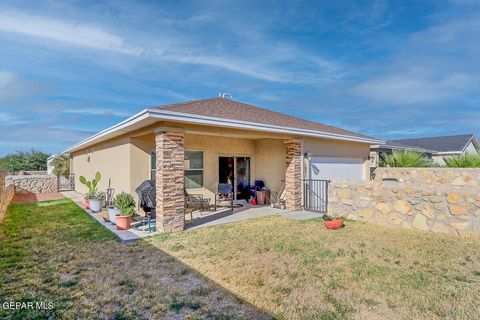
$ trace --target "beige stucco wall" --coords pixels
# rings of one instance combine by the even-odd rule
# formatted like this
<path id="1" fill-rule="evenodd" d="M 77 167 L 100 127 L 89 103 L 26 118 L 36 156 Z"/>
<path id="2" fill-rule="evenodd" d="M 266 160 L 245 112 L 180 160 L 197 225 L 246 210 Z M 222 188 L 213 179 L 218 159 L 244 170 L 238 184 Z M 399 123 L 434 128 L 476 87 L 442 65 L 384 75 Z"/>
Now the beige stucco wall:
<path id="1" fill-rule="evenodd" d="M 275 191 L 279 191 L 282 186 L 282 182 L 285 178 L 286 163 L 285 158 L 285 144 L 284 140 L 272 139 L 261 139 L 256 141 L 256 157 L 255 161 L 256 165 L 256 179 L 263 180 L 269 189 Z"/>
<path id="2" fill-rule="evenodd" d="M 304 139 L 303 148 L 303 152 L 310 152 L 313 157 L 327 157 L 360 158 L 364 160 L 363 167 L 363 176 L 365 180 L 370 180 L 370 163 L 369 159 L 370 153 L 370 145 L 365 143 L 359 143 L 355 142 L 334 140 L 318 139 Z"/>
<path id="3" fill-rule="evenodd" d="M 115 188 L 115 192 L 118 193 L 123 191 L 127 192 L 131 192 L 130 181 L 130 143 L 130 138 L 126 137 L 120 137 L 71 154 L 72 160 L 72 171 L 75 175 L 75 188 L 77 192 L 83 193 L 87 192 L 87 188 L 79 182 L 79 177 L 83 175 L 88 180 L 93 179 L 97 171 L 103 175 L 98 185 L 99 190 L 106 190 L 108 187 L 109 179 L 111 179 L 111 186 Z"/>
<path id="4" fill-rule="evenodd" d="M 213 200 L 214 194 L 217 190 L 219 170 L 218 166 L 219 156 L 249 156 L 251 160 L 251 184 L 256 179 L 262 179 L 271 190 L 278 191 L 282 185 L 282 181 L 285 177 L 285 139 L 297 138 L 276 134 L 272 134 L 242 130 L 227 129 L 176 124 L 176 127 L 185 127 L 185 150 L 204 150 L 204 188 L 188 190 L 192 193 L 201 193 Z M 87 179 L 91 179 L 97 171 L 102 172 L 102 179 L 99 185 L 99 190 L 105 190 L 108 186 L 109 178 L 116 193 L 124 191 L 129 192 L 136 196 L 135 189 L 143 180 L 150 179 L 150 151 L 155 147 L 154 128 L 160 125 L 159 124 L 110 140 L 71 154 L 72 171 L 76 177 L 76 191 L 85 193 L 87 188 L 78 182 L 79 176 L 84 175 Z M 365 179 L 369 178 L 368 162 L 369 150 L 368 144 L 311 138 L 313 139 L 303 139 L 303 151 L 310 151 L 313 156 L 359 158 L 365 159 L 364 168 Z M 174 126 L 172 123 L 160 123 L 164 125 Z M 90 155 L 90 161 L 86 160 Z"/>
<path id="5" fill-rule="evenodd" d="M 213 200 L 215 192 L 217 192 L 219 172 L 219 156 L 246 156 L 250 157 L 251 165 L 250 173 L 251 175 L 251 180 L 255 179 L 256 173 L 256 159 L 255 140 L 249 139 L 199 135 L 185 134 L 185 150 L 200 150 L 204 152 L 204 188 L 196 189 L 190 189 L 189 192 L 194 193 L 200 193 Z"/>
<path id="6" fill-rule="evenodd" d="M 151 155 L 151 151 L 155 148 L 154 137 L 153 133 L 144 136 L 136 137 L 131 138 L 130 155 L 130 192 L 136 196 L 135 189 L 145 180 L 150 179 L 151 175 L 151 161 L 150 159 Z"/>

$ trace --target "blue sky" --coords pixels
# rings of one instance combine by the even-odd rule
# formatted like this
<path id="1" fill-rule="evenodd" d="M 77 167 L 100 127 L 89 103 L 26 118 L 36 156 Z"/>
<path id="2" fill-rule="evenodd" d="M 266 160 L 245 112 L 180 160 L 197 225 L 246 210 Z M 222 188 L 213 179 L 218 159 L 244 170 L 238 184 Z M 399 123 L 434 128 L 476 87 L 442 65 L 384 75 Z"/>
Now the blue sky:
<path id="1" fill-rule="evenodd" d="M 384 139 L 463 133 L 480 133 L 480 0 L 436 1 L 237 1 L 151 1 L 5 1 L 0 2 L 0 155 L 16 150 L 33 148 L 51 153 L 56 152 L 147 107 L 194 99 L 214 97 L 220 92 L 232 93 L 234 99 L 316 121 L 341 127 Z"/>

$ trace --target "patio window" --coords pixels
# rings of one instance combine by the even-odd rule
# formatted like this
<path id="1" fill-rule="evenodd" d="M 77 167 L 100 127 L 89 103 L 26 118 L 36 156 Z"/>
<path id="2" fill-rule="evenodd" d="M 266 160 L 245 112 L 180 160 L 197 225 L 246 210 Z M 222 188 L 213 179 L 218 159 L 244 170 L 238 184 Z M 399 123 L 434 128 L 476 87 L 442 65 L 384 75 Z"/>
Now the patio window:
<path id="1" fill-rule="evenodd" d="M 185 179 L 185 188 L 188 189 L 199 188 L 203 187 L 204 166 L 203 151 L 185 150 L 184 164 L 185 172 L 184 171 Z"/>

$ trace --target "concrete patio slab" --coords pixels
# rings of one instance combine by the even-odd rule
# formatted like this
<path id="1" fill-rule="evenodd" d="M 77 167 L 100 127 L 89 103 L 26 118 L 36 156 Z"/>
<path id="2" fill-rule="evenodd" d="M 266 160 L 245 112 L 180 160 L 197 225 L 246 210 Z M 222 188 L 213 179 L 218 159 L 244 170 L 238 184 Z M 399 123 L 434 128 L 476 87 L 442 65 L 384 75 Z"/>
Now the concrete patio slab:
<path id="1" fill-rule="evenodd" d="M 144 238 L 160 234 L 160 232 L 155 231 L 151 232 L 141 231 L 133 229 L 125 230 L 117 230 L 115 225 L 111 223 L 104 220 L 104 216 L 102 212 L 93 212 L 85 208 L 84 199 L 83 201 L 84 196 L 81 194 L 74 191 L 67 191 L 62 193 L 65 197 L 69 198 L 73 201 L 87 213 L 91 218 L 95 220 L 110 231 L 122 242 L 130 242 L 138 240 Z"/>
<path id="2" fill-rule="evenodd" d="M 229 210 L 220 211 L 220 212 L 207 213 L 200 216 L 196 215 L 194 218 L 193 223 L 186 225 L 186 229 L 195 229 L 226 224 L 236 222 L 268 216 L 277 215 L 287 218 L 298 220 L 306 220 L 316 218 L 322 216 L 318 213 L 306 211 L 290 211 L 273 208 L 269 206 L 255 206 L 247 205 L 241 208 L 235 208 L 233 213 Z"/>
<path id="3" fill-rule="evenodd" d="M 306 220 L 320 217 L 321 215 L 318 213 L 306 211 L 290 211 L 273 208 L 269 206 L 253 206 L 249 204 L 234 208 L 233 213 L 229 208 L 225 208 L 212 212 L 196 212 L 192 214 L 193 222 L 188 222 L 189 215 L 186 216 L 185 230 L 189 230 L 215 226 L 248 220 L 267 216 L 276 215 L 297 220 Z M 94 219 L 118 237 L 121 242 L 129 242 L 148 237 L 160 234 L 160 232 L 155 231 L 151 232 L 141 231 L 133 229 L 127 230 L 117 230 L 116 226 L 104 220 L 102 212 L 96 213 L 86 209 L 84 204 L 83 195 L 74 191 L 61 192 L 65 197 L 69 198 L 85 211 L 92 219 Z"/>
<path id="4" fill-rule="evenodd" d="M 19 194 L 15 194 L 12 200 L 12 203 L 26 203 L 41 202 L 46 201 L 59 200 L 65 198 L 63 194 L 55 192 L 56 193 L 35 193 Z"/>

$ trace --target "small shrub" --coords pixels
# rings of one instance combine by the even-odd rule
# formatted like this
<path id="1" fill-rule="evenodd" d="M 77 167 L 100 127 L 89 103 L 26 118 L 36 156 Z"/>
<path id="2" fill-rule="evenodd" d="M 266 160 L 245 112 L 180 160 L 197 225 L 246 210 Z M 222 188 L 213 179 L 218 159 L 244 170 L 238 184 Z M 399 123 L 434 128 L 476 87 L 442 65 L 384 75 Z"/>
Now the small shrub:
<path id="1" fill-rule="evenodd" d="M 131 216 L 135 214 L 136 203 L 132 195 L 128 193 L 124 192 L 123 192 L 115 196 L 115 206 L 119 209 L 121 214 L 127 216 Z"/>
<path id="2" fill-rule="evenodd" d="M 402 151 L 398 152 L 396 151 L 389 155 L 383 155 L 380 160 L 380 166 L 383 167 L 428 167 L 432 166 L 431 160 L 426 157 L 423 153 L 408 151 Z"/>
<path id="3" fill-rule="evenodd" d="M 445 162 L 447 167 L 460 168 L 479 168 L 480 166 L 480 156 L 476 155 L 467 154 L 463 155 L 449 157 L 445 157 L 443 158 Z"/>
<path id="4" fill-rule="evenodd" d="M 57 176 L 68 176 L 70 173 L 70 159 L 68 156 L 64 155 L 58 155 L 54 157 L 52 161 L 52 165 L 54 166 L 53 171 L 53 173 Z"/>

